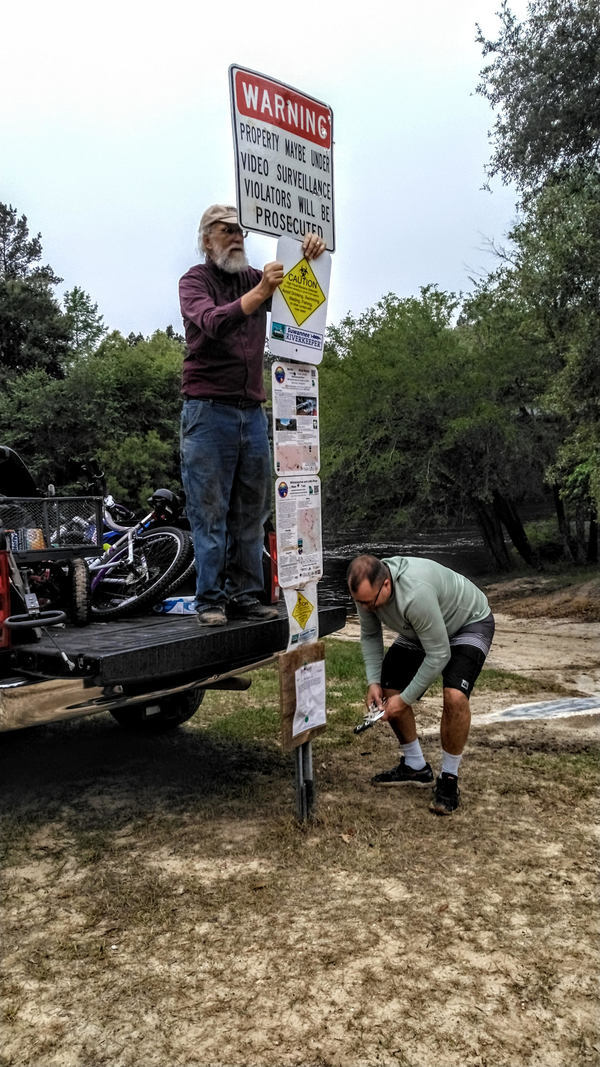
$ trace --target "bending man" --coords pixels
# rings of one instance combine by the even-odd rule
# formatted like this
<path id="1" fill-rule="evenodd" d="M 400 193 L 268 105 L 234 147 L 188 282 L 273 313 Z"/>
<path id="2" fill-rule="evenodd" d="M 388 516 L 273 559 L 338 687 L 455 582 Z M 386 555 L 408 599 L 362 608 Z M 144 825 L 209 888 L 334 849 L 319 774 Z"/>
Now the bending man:
<path id="1" fill-rule="evenodd" d="M 490 648 L 494 630 L 494 620 L 486 597 L 472 582 L 456 572 L 428 559 L 398 556 L 382 560 L 370 555 L 360 555 L 353 560 L 347 572 L 349 591 L 357 606 L 361 629 L 361 645 L 368 683 L 366 705 L 385 706 L 384 721 L 388 721 L 401 746 L 401 762 L 391 770 L 376 775 L 371 783 L 380 786 L 412 785 L 426 786 L 434 781 L 431 766 L 425 761 L 417 735 L 413 705 L 441 673 L 443 681 L 443 705 L 441 723 L 442 760 L 440 773 L 435 782 L 430 810 L 441 815 L 450 815 L 459 805 L 458 770 L 470 727 L 470 695 Z M 397 638 L 384 656 L 382 624 L 398 633 Z"/>

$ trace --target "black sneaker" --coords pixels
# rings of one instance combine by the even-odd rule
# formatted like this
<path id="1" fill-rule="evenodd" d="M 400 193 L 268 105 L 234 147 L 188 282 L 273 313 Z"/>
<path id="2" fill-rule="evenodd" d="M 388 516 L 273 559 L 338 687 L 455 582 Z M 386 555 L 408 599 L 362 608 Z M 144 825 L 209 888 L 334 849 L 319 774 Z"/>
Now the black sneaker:
<path id="1" fill-rule="evenodd" d="M 233 619 L 243 619 L 261 621 L 271 620 L 278 618 L 279 613 L 276 605 L 271 605 L 263 604 L 255 598 L 246 598 L 248 599 L 238 600 L 233 599 L 228 602 L 227 609 L 228 618 Z"/>
<path id="2" fill-rule="evenodd" d="M 416 770 L 406 764 L 404 757 L 402 757 L 400 762 L 397 766 L 390 770 L 376 775 L 371 779 L 371 784 L 377 786 L 399 786 L 409 784 L 421 787 L 424 787 L 431 784 L 433 780 L 433 773 L 430 764 L 426 763 L 422 769 Z"/>
<path id="3" fill-rule="evenodd" d="M 460 791 L 458 788 L 458 778 L 454 775 L 444 772 L 439 775 L 433 789 L 433 798 L 430 804 L 430 811 L 439 815 L 450 815 L 456 810 L 459 805 L 460 799 Z"/>

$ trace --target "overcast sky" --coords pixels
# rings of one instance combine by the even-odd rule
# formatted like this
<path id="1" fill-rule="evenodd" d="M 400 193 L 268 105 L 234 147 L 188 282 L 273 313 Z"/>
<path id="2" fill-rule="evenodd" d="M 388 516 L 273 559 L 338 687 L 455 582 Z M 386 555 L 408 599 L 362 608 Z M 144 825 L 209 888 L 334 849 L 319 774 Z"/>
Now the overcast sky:
<path id="1" fill-rule="evenodd" d="M 514 193 L 496 184 L 492 194 L 482 190 L 493 112 L 474 92 L 483 60 L 474 39 L 477 20 L 489 36 L 497 30 L 499 0 L 372 1 L 360 7 L 336 0 L 271 4 L 174 0 L 159 5 L 123 0 L 91 5 L 83 0 L 23 1 L 4 11 L 0 52 L 0 199 L 27 216 L 32 234 L 41 230 L 45 261 L 65 280 L 61 290 L 79 285 L 93 297 L 109 328 L 149 334 L 170 324 L 180 330 L 177 279 L 196 259 L 196 225 L 204 208 L 214 202 L 236 202 L 228 70 L 232 62 L 276 78 L 328 104 L 334 112 L 334 139 L 336 250 L 333 256 L 328 322 L 336 323 L 349 311 L 357 315 L 387 292 L 408 297 L 430 282 L 452 291 L 470 290 L 472 277 L 492 267 L 485 239 L 500 241 L 514 218 Z M 276 239 L 251 234 L 247 241 L 250 261 L 259 267 L 275 257 Z M 517 15 L 525 14 L 526 0 L 514 0 L 511 6 Z"/>

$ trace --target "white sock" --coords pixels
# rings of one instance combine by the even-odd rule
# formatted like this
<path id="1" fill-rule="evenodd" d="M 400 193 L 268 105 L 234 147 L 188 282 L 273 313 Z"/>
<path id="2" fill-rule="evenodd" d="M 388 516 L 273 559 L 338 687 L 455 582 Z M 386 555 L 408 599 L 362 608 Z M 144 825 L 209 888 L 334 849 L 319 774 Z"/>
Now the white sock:
<path id="1" fill-rule="evenodd" d="M 462 754 L 458 755 L 453 755 L 442 749 L 442 758 L 441 773 L 448 773 L 457 777 L 460 763 L 462 758 Z"/>
<path id="2" fill-rule="evenodd" d="M 410 743 L 401 745 L 406 765 L 411 768 L 417 770 L 422 770 L 425 766 L 426 762 L 422 752 L 419 740 L 418 739 Z"/>

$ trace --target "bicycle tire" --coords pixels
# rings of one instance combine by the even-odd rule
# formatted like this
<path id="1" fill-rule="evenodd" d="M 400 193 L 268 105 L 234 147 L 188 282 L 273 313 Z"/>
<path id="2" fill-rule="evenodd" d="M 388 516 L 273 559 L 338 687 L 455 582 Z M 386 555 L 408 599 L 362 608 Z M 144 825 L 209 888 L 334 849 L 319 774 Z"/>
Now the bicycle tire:
<path id="1" fill-rule="evenodd" d="M 92 575 L 92 618 L 105 619 L 136 612 L 163 599 L 187 561 L 188 538 L 186 532 L 173 527 L 166 526 L 141 532 L 133 539 L 133 562 L 129 561 L 129 545 L 125 546 L 110 558 L 110 567 L 99 567 L 97 576 Z"/>
<path id="2" fill-rule="evenodd" d="M 188 550 L 186 554 L 187 560 L 179 574 L 170 588 L 169 593 L 174 593 L 179 590 L 189 582 L 193 580 L 194 588 L 196 581 L 196 567 L 193 542 L 190 531 L 185 531 L 188 537 Z"/>

